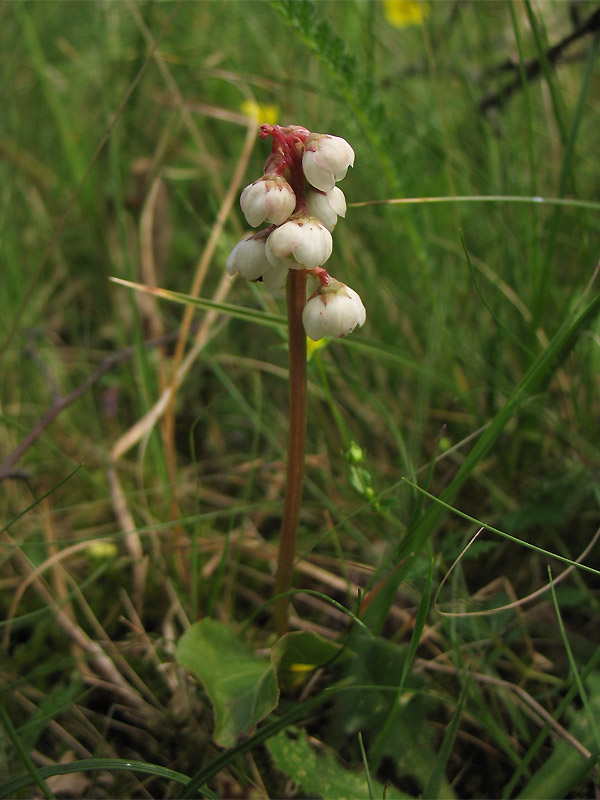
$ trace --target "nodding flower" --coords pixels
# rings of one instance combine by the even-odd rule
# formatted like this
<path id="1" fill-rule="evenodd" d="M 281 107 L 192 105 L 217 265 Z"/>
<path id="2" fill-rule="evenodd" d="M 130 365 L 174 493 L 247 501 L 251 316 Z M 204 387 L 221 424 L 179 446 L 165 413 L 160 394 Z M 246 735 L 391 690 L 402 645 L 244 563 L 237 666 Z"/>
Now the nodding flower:
<path id="1" fill-rule="evenodd" d="M 249 225 L 256 227 L 266 221 L 276 225 L 280 225 L 287 220 L 294 211 L 296 206 L 296 196 L 291 186 L 284 177 L 273 174 L 267 174 L 245 188 L 241 194 L 240 205 Z"/>
<path id="2" fill-rule="evenodd" d="M 278 227 L 269 235 L 266 245 L 266 257 L 273 266 L 287 266 L 292 269 L 314 268 L 324 263 L 331 256 L 333 243 L 331 234 L 325 225 L 316 218 L 301 214 L 297 214 L 282 225 Z"/>
<path id="3" fill-rule="evenodd" d="M 305 270 L 319 281 L 319 287 L 307 301 L 302 317 L 307 336 L 316 341 L 324 336 L 343 337 L 365 322 L 366 312 L 359 295 L 352 289 L 331 277 L 322 266 L 332 255 L 333 243 L 332 234 L 339 217 L 346 216 L 346 202 L 344 194 L 336 184 L 344 178 L 355 157 L 353 149 L 345 139 L 332 135 L 311 132 L 302 126 L 294 125 L 286 126 L 263 124 L 260 130 L 259 139 L 273 138 L 272 150 L 265 163 L 263 176 L 246 187 L 241 194 L 240 205 L 249 225 L 255 227 L 266 224 L 263 229 L 245 238 L 234 247 L 225 264 L 229 275 L 239 274 L 249 281 L 262 280 L 270 291 L 279 291 L 287 281 L 289 270 Z"/>
<path id="4" fill-rule="evenodd" d="M 349 166 L 353 166 L 355 155 L 353 149 L 345 139 L 327 134 L 321 134 L 313 133 L 307 138 L 302 159 L 302 165 L 305 176 L 309 183 L 316 188 L 326 192 L 331 191 L 336 183 L 344 178 Z"/>
<path id="5" fill-rule="evenodd" d="M 338 216 L 345 217 L 346 213 L 346 201 L 342 190 L 335 186 L 332 190 L 327 192 L 323 192 L 309 188 L 306 193 L 306 202 L 308 213 L 312 216 L 318 218 L 332 233 L 337 223 Z"/>
<path id="6" fill-rule="evenodd" d="M 316 341 L 327 335 L 333 337 L 345 337 L 354 330 L 357 325 L 362 326 L 366 319 L 366 311 L 360 297 L 356 291 L 329 276 L 327 285 L 320 285 L 316 292 L 310 297 L 303 311 L 302 319 L 307 336 Z"/>
<path id="7" fill-rule="evenodd" d="M 238 273 L 247 280 L 254 281 L 259 279 L 270 266 L 265 253 L 265 239 L 251 236 L 237 243 L 232 251 L 226 261 L 226 268 L 227 274 L 232 275 Z"/>

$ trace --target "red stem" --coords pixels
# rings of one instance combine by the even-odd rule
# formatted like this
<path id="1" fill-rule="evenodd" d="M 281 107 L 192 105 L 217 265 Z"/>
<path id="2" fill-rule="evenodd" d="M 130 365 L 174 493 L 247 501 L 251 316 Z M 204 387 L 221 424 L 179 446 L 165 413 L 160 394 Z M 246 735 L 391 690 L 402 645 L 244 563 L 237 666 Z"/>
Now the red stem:
<path id="1" fill-rule="evenodd" d="M 290 415 L 285 503 L 281 529 L 275 584 L 275 594 L 279 595 L 288 591 L 291 587 L 296 538 L 301 504 L 304 466 L 306 421 L 306 375 L 307 371 L 306 346 L 306 336 L 302 321 L 302 312 L 305 306 L 307 274 L 305 270 L 290 269 L 288 277 L 287 290 L 289 344 L 289 397 Z M 276 629 L 279 637 L 288 630 L 288 613 L 290 596 L 276 598 Z"/>

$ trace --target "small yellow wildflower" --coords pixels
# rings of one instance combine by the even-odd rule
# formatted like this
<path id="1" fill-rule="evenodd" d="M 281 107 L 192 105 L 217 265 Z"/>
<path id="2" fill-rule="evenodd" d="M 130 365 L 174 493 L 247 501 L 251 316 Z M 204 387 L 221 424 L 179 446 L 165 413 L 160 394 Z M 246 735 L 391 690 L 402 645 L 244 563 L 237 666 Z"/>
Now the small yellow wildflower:
<path id="1" fill-rule="evenodd" d="M 413 25 L 422 25 L 424 20 L 429 15 L 429 3 L 424 0 L 383 0 L 383 8 L 386 21 L 391 25 L 398 28 L 404 28 Z"/>
<path id="2" fill-rule="evenodd" d="M 106 541 L 96 541 L 90 543 L 86 549 L 89 556 L 94 559 L 114 558 L 118 553 L 117 547 L 114 543 Z"/>
<path id="3" fill-rule="evenodd" d="M 247 100 L 242 103 L 241 108 L 242 112 L 253 119 L 258 123 L 272 125 L 276 124 L 279 117 L 279 106 L 259 103 L 253 100 Z"/>

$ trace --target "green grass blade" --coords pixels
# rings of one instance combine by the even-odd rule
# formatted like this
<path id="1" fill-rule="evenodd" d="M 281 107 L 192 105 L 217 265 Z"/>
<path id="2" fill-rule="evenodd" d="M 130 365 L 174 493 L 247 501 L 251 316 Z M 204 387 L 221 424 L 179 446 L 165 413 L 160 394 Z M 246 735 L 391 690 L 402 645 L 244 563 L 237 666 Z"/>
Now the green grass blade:
<path id="1" fill-rule="evenodd" d="M 520 382 L 515 388 L 504 405 L 469 453 L 453 479 L 440 496 L 442 503 L 450 504 L 452 500 L 496 441 L 508 422 L 525 401 L 549 376 L 552 367 L 563 358 L 573 346 L 583 327 L 593 319 L 600 309 L 600 296 L 596 296 L 581 312 L 566 320 L 556 333 L 545 350 L 530 367 Z M 397 561 L 411 552 L 420 550 L 445 512 L 443 504 L 436 503 L 427 510 L 401 543 L 393 561 Z"/>
<path id="2" fill-rule="evenodd" d="M 589 566 L 552 552 L 507 533 L 467 514 L 431 494 L 417 485 L 405 479 L 404 479 L 409 485 L 449 511 L 473 523 L 502 537 L 536 552 L 541 555 L 550 557 L 568 565 L 573 566 L 593 574 L 600 575 L 600 571 L 594 568 Z"/>
<path id="3" fill-rule="evenodd" d="M 378 200 L 367 200 L 348 203 L 348 208 L 356 208 L 380 205 L 409 205 L 432 204 L 464 204 L 477 203 L 524 204 L 543 205 L 586 209 L 600 211 L 600 202 L 562 197 L 544 197 L 537 195 L 524 196 L 520 195 L 446 195 L 442 196 L 406 197 Z"/>
<path id="4" fill-rule="evenodd" d="M 544 741 L 550 733 L 550 726 L 546 724 L 538 734 L 525 755 L 521 761 L 521 765 L 516 768 L 510 780 L 506 785 L 502 794 L 502 800 L 506 800 L 514 795 L 515 788 L 529 765 L 538 752 Z M 555 719 L 559 719 L 573 701 L 573 699 L 577 693 L 577 685 L 574 683 L 562 699 L 554 711 L 552 715 Z M 581 672 L 581 679 L 586 680 L 594 671 L 600 662 L 600 646 Z"/>
<path id="5" fill-rule="evenodd" d="M 546 349 L 534 362 L 508 398 L 505 404 L 479 438 L 446 488 L 436 500 L 410 528 L 392 556 L 391 563 L 396 565 L 421 550 L 447 510 L 453 510 L 451 502 L 496 441 L 508 422 L 529 396 L 549 378 L 553 366 L 560 362 L 574 345 L 583 328 L 594 318 L 600 308 L 600 296 L 596 296 L 582 311 L 572 313 L 555 334 Z M 394 570 L 376 599 L 377 611 L 380 620 L 386 616 L 384 605 L 389 607 L 395 593 L 410 566 L 407 561 L 401 568 Z M 595 573 L 592 568 L 576 565 L 582 569 Z M 550 554 L 570 564 L 575 562 Z M 532 547 L 521 540 L 516 540 L 521 544 Z"/>
<path id="6" fill-rule="evenodd" d="M 104 770 L 123 770 L 136 772 L 184 784 L 189 783 L 189 777 L 174 770 L 154 764 L 132 760 L 109 758 L 96 758 L 92 759 L 85 759 L 69 763 L 43 767 L 37 770 L 39 776 L 43 779 L 58 775 Z M 34 780 L 32 776 L 27 775 L 6 782 L 0 786 L 0 797 L 7 797 L 14 796 L 17 791 L 33 784 Z M 217 797 L 208 790 L 201 790 L 202 794 L 210 799 Z"/>
<path id="7" fill-rule="evenodd" d="M 534 354 L 507 325 L 505 325 L 492 308 L 487 301 L 480 287 L 469 253 L 462 231 L 460 231 L 460 235 L 461 241 L 473 283 L 481 301 L 500 329 L 522 349 L 530 358 L 534 358 Z"/>
<path id="8" fill-rule="evenodd" d="M 204 298 L 191 296 L 186 294 L 156 287 L 152 287 L 115 277 L 110 277 L 112 282 L 161 298 L 186 305 L 194 305 L 203 310 L 221 313 L 231 317 L 275 328 L 286 328 L 288 322 L 284 316 L 254 310 L 231 304 L 221 303 Z"/>
<path id="9" fill-rule="evenodd" d="M 191 798 L 197 789 L 242 755 L 250 751 L 293 723 L 310 715 L 332 695 L 333 691 L 326 691 L 297 706 L 281 717 L 271 722 L 265 724 L 251 737 L 225 752 L 206 767 L 201 770 L 188 781 L 186 785 L 178 794 L 178 798 Z"/>
<path id="10" fill-rule="evenodd" d="M 456 737 L 467 695 L 469 686 L 468 681 L 463 688 L 459 701 L 444 735 L 440 749 L 434 762 L 429 780 L 423 791 L 422 796 L 425 800 L 432 800 L 439 797 L 446 768 Z"/>
<path id="11" fill-rule="evenodd" d="M 64 478 L 54 485 L 54 486 L 37 498 L 28 506 L 7 523 L 0 531 L 0 535 L 4 533 L 16 522 L 24 516 L 44 499 L 49 496 L 64 484 L 68 482 L 81 468 L 82 465 L 78 465 Z"/>
<path id="12" fill-rule="evenodd" d="M 576 142 L 586 106 L 586 102 L 597 63 L 598 46 L 600 38 L 597 34 L 593 39 L 589 51 L 577 104 L 566 142 L 559 179 L 558 193 L 562 196 L 566 193 L 572 170 Z M 533 319 L 534 328 L 539 324 L 548 296 L 550 283 L 549 278 L 550 263 L 554 253 L 555 245 L 559 230 L 559 224 L 562 214 L 562 209 L 559 205 L 555 210 L 551 219 L 545 258 L 542 260 L 538 286 L 534 300 Z"/>
<path id="13" fill-rule="evenodd" d="M 551 66 L 547 54 L 547 46 L 539 26 L 537 17 L 532 7 L 530 0 L 525 0 L 524 6 L 536 43 L 540 65 L 545 80 L 549 90 L 555 118 L 563 143 L 566 139 L 566 127 L 563 117 L 563 112 L 557 91 Z"/>
<path id="14" fill-rule="evenodd" d="M 48 78 L 49 66 L 35 25 L 25 4 L 19 3 L 14 6 L 19 17 L 22 33 L 45 100 L 49 109 L 60 138 L 64 159 L 67 164 L 74 184 L 78 183 L 85 172 L 86 164 L 78 147 L 77 138 L 73 124 L 74 120 L 66 109 L 60 94 L 52 81 Z M 90 187 L 84 187 L 84 192 L 88 208 L 92 208 Z"/>
<path id="15" fill-rule="evenodd" d="M 505 787 L 502 796 L 502 800 L 507 800 L 514 795 L 515 788 L 530 763 L 536 755 L 544 741 L 550 733 L 550 726 L 546 724 L 536 737 L 529 749 L 523 758 L 520 765 L 515 770 L 510 780 Z M 577 687 L 574 683 L 569 689 L 553 713 L 554 719 L 559 719 L 572 702 L 577 692 Z M 600 647 L 598 647 L 590 660 L 582 671 L 580 679 L 585 680 L 593 673 L 600 661 Z"/>
<path id="16" fill-rule="evenodd" d="M 366 778 L 369 795 L 369 800 L 374 800 L 374 794 L 369 765 L 366 754 L 363 741 L 362 735 L 360 731 L 358 733 L 358 740 Z"/>
<path id="17" fill-rule="evenodd" d="M 594 712 L 589 701 L 588 696 L 580 676 L 573 654 L 564 625 L 557 599 L 551 572 L 548 566 L 548 573 L 550 584 L 550 589 L 560 631 L 561 635 L 569 661 L 573 678 L 582 702 L 587 714 L 590 726 L 596 746 L 596 752 L 600 754 L 600 733 L 597 726 Z"/>
<path id="18" fill-rule="evenodd" d="M 37 785 L 46 798 L 55 798 L 54 794 L 50 791 L 39 770 L 34 763 L 29 753 L 22 743 L 17 731 L 14 727 L 10 718 L 4 707 L 0 702 L 0 718 L 7 735 L 22 759 L 30 774 L 27 777 L 30 785 L 33 784 Z M 2 787 L 0 787 L 0 797 L 2 791 Z"/>
<path id="19" fill-rule="evenodd" d="M 389 713 L 376 741 L 371 756 L 372 770 L 377 770 L 382 757 L 385 745 L 400 708 L 404 686 L 407 677 L 421 639 L 430 605 L 431 591 L 434 567 L 434 560 L 432 556 L 426 581 L 419 605 L 411 638 L 407 654 L 404 660 L 396 694 Z"/>

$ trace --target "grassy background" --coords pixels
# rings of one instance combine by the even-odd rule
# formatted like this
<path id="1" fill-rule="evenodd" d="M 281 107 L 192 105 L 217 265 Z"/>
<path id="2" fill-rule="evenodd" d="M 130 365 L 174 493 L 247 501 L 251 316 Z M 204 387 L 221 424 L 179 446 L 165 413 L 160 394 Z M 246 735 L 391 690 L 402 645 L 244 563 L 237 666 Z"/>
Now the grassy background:
<path id="1" fill-rule="evenodd" d="M 408 678 L 411 701 L 383 743 L 375 732 L 382 721 L 376 708 L 352 724 L 349 708 L 313 720 L 308 732 L 358 770 L 362 763 L 355 729 L 363 731 L 370 760 L 379 777 L 413 796 L 592 796 L 598 746 L 598 574 L 573 569 L 555 590 L 498 614 L 459 617 L 456 612 L 493 609 L 546 587 L 566 565 L 487 532 L 471 547 L 421 621 L 416 613 L 431 564 L 433 594 L 479 525 L 442 509 L 402 479 L 444 498 L 467 515 L 567 559 L 577 559 L 599 527 L 598 326 L 592 312 L 580 324 L 573 320 L 597 294 L 600 171 L 597 156 L 600 87 L 593 30 L 564 49 L 563 59 L 547 63 L 550 47 L 578 29 L 596 10 L 595 3 L 430 3 L 417 24 L 395 26 L 380 2 L 10 3 L 0 6 L 0 460 L 6 460 L 51 408 L 57 414 L 2 478 L 2 773 L 8 776 L 91 755 L 139 759 L 192 774 L 217 751 L 210 742 L 211 710 L 173 662 L 174 643 L 193 620 L 206 615 L 238 626 L 268 597 L 282 501 L 287 399 L 285 334 L 280 329 L 196 311 L 186 349 L 200 341 L 198 355 L 181 381 L 172 430 L 161 420 L 130 448 L 121 439 L 154 407 L 175 370 L 184 307 L 109 283 L 110 276 L 190 293 L 204 253 L 199 295 L 283 315 L 284 296 L 272 297 L 262 286 L 223 280 L 225 258 L 246 228 L 236 198 L 262 172 L 266 144 L 257 141 L 248 102 L 272 106 L 279 122 L 347 137 L 357 153 L 343 186 L 350 208 L 335 232 L 329 272 L 358 290 L 367 308 L 367 325 L 347 340 L 316 351 L 310 362 L 306 487 L 298 550 L 305 555 L 296 583 L 329 594 L 356 611 L 356 585 L 387 579 L 383 600 L 369 607 L 383 671 L 416 631 L 422 640 Z M 260 747 L 219 774 L 212 786 L 219 796 L 288 796 L 293 791 Z M 160 777 L 144 782 L 122 772 L 51 787 L 57 796 L 166 796 L 173 786 Z M 295 626 L 335 637 L 348 625 L 326 603 L 300 595 Z M 398 686 L 394 658 L 383 678 L 363 654 L 354 680 Z M 565 199 L 563 203 L 453 201 L 452 198 L 492 195 Z M 256 647 L 271 643 L 268 610 L 251 623 L 250 640 Z M 102 367 L 106 370 L 64 408 L 56 405 Z M 353 441 L 365 459 L 357 466 L 347 454 Z M 514 93 L 495 103 L 492 97 L 515 80 Z M 414 198 L 415 202 L 365 205 L 365 201 Z M 526 64 L 537 61 L 540 75 L 526 79 Z M 596 547 L 584 563 L 600 569 Z"/>

